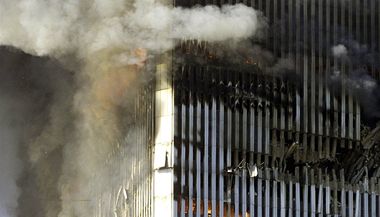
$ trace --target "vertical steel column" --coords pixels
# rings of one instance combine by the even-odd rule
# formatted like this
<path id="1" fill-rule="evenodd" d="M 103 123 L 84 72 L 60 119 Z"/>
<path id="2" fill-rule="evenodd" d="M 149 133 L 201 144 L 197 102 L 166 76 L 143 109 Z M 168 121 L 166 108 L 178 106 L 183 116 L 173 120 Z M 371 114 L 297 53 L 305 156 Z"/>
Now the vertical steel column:
<path id="1" fill-rule="evenodd" d="M 375 187 L 376 183 L 374 182 L 376 181 L 375 178 L 371 178 L 370 183 L 371 202 L 371 215 L 369 216 L 376 216 L 376 211 L 377 207 L 376 200 L 377 195 Z"/>
<path id="2" fill-rule="evenodd" d="M 369 194 L 368 196 L 369 189 L 368 182 L 368 178 L 366 177 L 364 181 L 363 186 L 364 187 L 363 190 L 364 190 L 363 195 L 364 204 L 362 205 L 364 205 L 363 210 L 364 208 L 364 217 L 369 217 Z"/>
<path id="3" fill-rule="evenodd" d="M 361 4 L 362 0 L 356 0 L 356 6 L 354 9 L 356 13 L 355 12 L 356 24 L 356 40 L 360 42 L 361 34 L 360 27 L 361 9 Z M 360 117 L 360 109 L 361 109 L 358 101 L 356 99 L 356 137 L 357 141 L 360 141 L 360 128 L 361 124 Z M 359 142 L 357 142 L 357 145 L 359 145 Z"/>
<path id="4" fill-rule="evenodd" d="M 194 104 L 195 100 L 193 89 L 195 85 L 194 82 L 194 76 L 195 68 L 191 67 L 189 70 L 188 75 L 190 91 L 189 92 L 188 106 L 187 111 L 188 112 L 186 121 L 188 126 L 186 135 L 188 147 L 187 159 L 188 169 L 187 174 L 188 202 L 188 216 L 191 217 L 193 216 L 193 199 L 194 197 L 193 186 L 194 176 L 193 178 L 194 166 L 194 160 L 193 156 L 194 150 L 194 120 L 195 122 L 194 115 Z"/>
<path id="5" fill-rule="evenodd" d="M 293 181 L 289 174 L 288 173 L 289 178 L 288 185 L 288 196 L 289 194 L 288 199 L 288 217 L 294 216 L 293 199 L 294 199 L 293 192 L 293 185 L 294 187 Z"/>
<path id="6" fill-rule="evenodd" d="M 296 44 L 296 51 L 295 49 L 296 55 L 296 66 L 295 68 L 296 72 L 299 76 L 302 75 L 300 71 L 301 68 L 300 63 L 301 59 L 300 54 L 300 46 L 298 42 L 300 41 L 301 33 L 301 24 L 300 9 L 301 1 L 299 0 L 294 0 L 295 6 L 295 10 L 296 18 L 295 16 L 296 30 L 296 39 L 294 43 Z M 295 123 L 296 129 L 295 129 L 298 134 L 301 130 L 301 102 L 300 91 L 296 87 L 295 94 L 296 108 L 296 112 Z M 299 140 L 298 136 L 297 136 L 296 140 Z M 299 153 L 299 149 L 297 149 L 297 153 Z"/>
<path id="7" fill-rule="evenodd" d="M 163 64 L 157 65 L 157 77 L 155 87 L 155 97 L 154 104 L 155 109 L 154 148 L 152 151 L 154 154 L 153 160 L 154 180 L 154 207 L 153 205 L 154 212 L 154 216 L 163 215 L 170 217 L 174 216 L 174 200 L 173 195 L 174 172 L 172 168 L 173 164 L 173 157 L 174 145 L 173 141 L 174 137 L 174 114 L 173 109 L 174 107 L 172 81 L 172 77 L 169 71 L 171 71 L 170 66 L 166 63 L 171 61 L 171 57 L 169 54 L 162 57 Z M 168 165 L 170 169 L 163 171 L 159 169 L 165 165 L 166 157 L 168 155 Z"/>
<path id="8" fill-rule="evenodd" d="M 263 153 L 263 145 L 262 147 L 263 139 L 263 118 L 262 120 L 263 114 L 263 107 L 262 103 L 264 103 L 260 98 L 258 101 L 259 105 L 258 106 L 257 125 L 257 145 L 257 152 L 261 154 Z M 263 85 L 261 80 L 259 80 L 260 78 L 259 76 L 258 81 L 259 88 L 261 84 L 262 85 Z"/>
<path id="9" fill-rule="evenodd" d="M 181 131 L 182 133 L 180 139 L 181 137 L 181 164 L 180 162 L 181 168 L 181 179 L 180 188 L 179 190 L 181 195 L 180 208 L 180 216 L 183 217 L 185 216 L 186 198 L 185 192 L 184 190 L 186 186 L 186 146 L 185 142 L 186 136 L 186 105 L 182 102 L 180 106 L 181 106 Z M 182 95 L 181 98 L 183 97 Z"/>
<path id="10" fill-rule="evenodd" d="M 263 105 L 265 109 L 265 114 L 264 112 L 265 120 L 265 129 L 264 136 L 265 140 L 264 141 L 265 149 L 264 153 L 268 155 L 271 153 L 271 149 L 270 132 L 270 113 L 271 113 L 270 109 L 269 105 L 270 106 L 269 102 L 264 102 Z M 263 87 L 266 89 L 264 89 L 268 97 L 269 93 L 266 87 Z"/>
<path id="11" fill-rule="evenodd" d="M 324 215 L 324 188 L 322 176 L 322 172 L 320 168 L 318 171 L 318 185 L 319 183 L 318 192 L 318 207 L 317 214 L 318 212 L 318 217 L 323 217 Z"/>
<path id="12" fill-rule="evenodd" d="M 330 210 L 331 206 L 330 204 L 331 202 L 331 196 L 330 179 L 329 177 L 326 173 L 325 175 L 325 181 L 326 185 L 325 187 L 326 197 L 325 202 L 326 214 L 327 216 L 331 215 L 331 208 Z"/>
<path id="13" fill-rule="evenodd" d="M 311 186 L 310 187 L 310 203 L 311 209 L 310 211 L 311 215 L 309 216 L 313 217 L 316 217 L 317 212 L 316 207 L 317 203 L 316 205 L 316 184 L 314 176 L 314 171 L 315 170 L 311 169 L 310 174 L 310 182 Z"/>
<path id="14" fill-rule="evenodd" d="M 276 167 L 273 172 L 272 189 L 272 216 L 277 217 L 278 215 L 278 194 L 277 196 L 278 188 L 278 172 Z"/>
<path id="15" fill-rule="evenodd" d="M 271 204 L 270 195 L 270 172 L 269 168 L 265 168 L 265 172 L 264 176 L 265 182 L 265 217 L 269 217 L 271 216 L 270 213 Z"/>
<path id="16" fill-rule="evenodd" d="M 280 217 L 286 217 L 286 208 L 287 210 L 286 203 L 287 205 L 286 200 L 287 191 L 286 189 L 285 176 L 282 174 L 281 173 L 282 178 L 280 182 L 280 193 L 281 191 L 280 200 Z M 288 195 L 290 196 L 290 192 Z"/>
<path id="17" fill-rule="evenodd" d="M 302 131 L 304 134 L 304 138 L 302 143 L 304 150 L 303 149 L 304 154 L 303 159 L 306 160 L 306 152 L 308 151 L 309 147 L 309 146 L 306 135 L 309 131 L 309 95 L 309 84 L 310 80 L 309 73 L 310 75 L 309 68 L 309 56 L 307 52 L 309 47 L 308 40 L 308 4 L 308 0 L 302 0 L 303 6 L 304 7 L 299 9 L 304 11 L 303 12 L 303 29 L 302 36 L 298 39 L 303 40 L 303 47 L 302 51 L 303 57 L 299 61 L 304 64 L 301 68 L 302 72 L 303 82 L 303 94 L 302 92 L 303 97 L 302 101 L 303 112 L 301 117 L 303 120 L 303 127 Z M 311 96 L 314 97 L 315 95 Z"/>
<path id="18" fill-rule="evenodd" d="M 316 115 L 316 109 L 318 105 L 318 90 L 316 90 L 316 81 L 317 83 L 316 76 L 316 67 L 315 44 L 315 25 L 316 27 L 315 20 L 315 10 L 316 0 L 310 0 L 309 4 L 310 10 L 310 23 L 311 29 L 309 30 L 310 32 L 310 55 L 311 61 L 310 72 L 310 96 L 309 94 L 310 100 L 310 127 L 309 131 L 311 132 L 310 143 L 310 154 L 307 153 L 307 157 L 314 157 L 316 149 L 315 145 L 315 141 L 316 137 L 315 137 L 318 118 Z"/>
<path id="19" fill-rule="evenodd" d="M 318 104 L 319 107 L 318 112 L 318 154 L 319 158 L 323 158 L 323 153 L 324 145 L 322 142 L 322 135 L 324 135 L 324 115 L 322 111 L 325 110 L 325 102 L 323 97 L 324 93 L 324 88 L 326 84 L 324 81 L 324 77 L 323 52 L 323 47 L 324 49 L 323 42 L 324 36 L 323 31 L 321 31 L 323 27 L 323 0 L 314 0 L 317 1 L 318 9 L 318 43 L 319 48 L 318 49 Z"/>
<path id="20" fill-rule="evenodd" d="M 355 205 L 355 217 L 360 217 L 361 215 L 361 194 L 359 189 L 359 185 L 357 185 L 356 188 L 357 188 L 356 192 Z"/>
<path id="21" fill-rule="evenodd" d="M 297 166 L 295 174 L 296 178 L 295 185 L 295 204 L 296 202 L 295 211 L 295 217 L 301 217 L 301 191 L 300 182 L 299 169 Z"/>
<path id="22" fill-rule="evenodd" d="M 290 131 L 295 131 L 296 129 L 295 130 L 296 123 L 298 119 L 297 118 L 299 113 L 296 112 L 296 116 L 293 115 L 294 110 L 296 110 L 293 105 L 294 99 L 297 92 L 292 90 L 290 87 L 291 82 L 286 82 L 286 91 L 285 89 L 287 96 L 287 101 L 286 114 L 284 118 L 286 123 L 287 120 L 287 122 L 286 126 L 288 133 L 288 140 L 290 137 Z M 291 24 L 296 21 L 292 18 L 294 18 L 294 1 L 296 0 L 288 0 L 288 29 L 287 27 L 288 35 L 288 45 L 287 50 L 289 59 L 290 58 L 294 58 L 294 49 L 293 47 L 295 43 L 293 37 L 294 37 L 293 33 L 295 30 Z M 299 105 L 299 103 L 295 106 Z"/>
<path id="23" fill-rule="evenodd" d="M 209 191 L 209 140 L 209 103 L 207 97 L 208 97 L 206 92 L 205 94 L 204 105 L 204 117 L 203 121 L 204 133 L 204 144 L 203 165 L 203 212 L 204 212 L 203 216 L 208 216 L 208 211 Z M 206 70 L 205 79 L 205 90 L 208 90 L 207 81 L 208 76 L 206 74 L 210 73 Z"/>
<path id="24" fill-rule="evenodd" d="M 212 96 L 212 100 L 211 127 L 211 176 L 211 215 L 212 217 L 216 217 L 216 189 L 217 185 L 216 181 L 217 175 L 216 170 L 217 170 L 216 166 L 217 162 L 217 153 L 216 134 L 217 126 L 216 121 L 217 117 L 216 104 L 216 100 L 214 96 Z M 214 76 L 214 75 L 215 74 L 211 75 Z"/>
<path id="25" fill-rule="evenodd" d="M 227 147 L 226 160 L 226 167 L 231 168 L 232 166 L 232 142 L 233 144 L 232 137 L 232 112 L 230 106 L 227 106 L 227 139 L 226 143 Z M 232 197 L 231 193 L 232 189 L 232 177 L 227 176 L 227 199 L 228 203 L 227 212 L 227 217 L 231 217 L 231 203 Z"/>
<path id="26" fill-rule="evenodd" d="M 239 158 L 240 138 L 240 113 L 236 107 L 235 107 L 233 111 L 234 113 L 234 144 L 234 148 L 233 152 L 234 156 L 234 165 L 236 168 L 240 162 Z M 239 216 L 240 206 L 239 207 L 240 200 L 239 202 L 240 197 L 239 193 L 240 188 L 239 177 L 240 176 L 236 175 L 234 177 L 234 216 L 237 217 Z M 234 82 L 236 82 L 235 79 L 237 77 L 234 77 Z"/>
<path id="27" fill-rule="evenodd" d="M 242 154 L 241 159 L 247 162 L 248 159 L 246 159 L 247 153 L 247 132 L 249 129 L 249 123 L 248 118 L 247 109 L 243 102 L 242 103 L 242 108 L 243 112 L 242 117 L 242 122 L 241 126 L 242 126 L 241 132 L 242 136 L 241 149 L 240 153 Z M 247 212 L 247 192 L 248 194 L 247 187 L 247 179 L 249 176 L 246 169 L 244 169 L 243 172 L 241 179 L 241 205 L 242 203 L 241 211 L 241 215 L 245 216 Z M 246 84 L 245 80 L 246 78 L 245 76 L 240 78 L 242 78 L 242 88 L 245 88 Z"/>
<path id="28" fill-rule="evenodd" d="M 346 190 L 345 183 L 344 172 L 343 168 L 340 172 L 340 182 L 341 180 L 340 184 L 341 196 L 341 215 L 342 217 L 346 217 L 347 216 L 346 212 L 347 208 L 346 201 Z"/>
<path id="29" fill-rule="evenodd" d="M 219 99 L 219 117 L 218 115 L 219 121 L 219 143 L 218 148 L 219 152 L 219 167 L 217 173 L 217 174 L 219 178 L 218 198 L 219 215 L 220 217 L 224 217 L 224 178 L 223 174 L 224 168 L 224 156 L 225 148 L 224 150 L 225 144 L 224 145 L 225 137 L 225 129 L 226 131 L 224 118 L 226 114 L 224 109 L 225 105 L 223 101 L 222 100 L 222 96 L 220 96 Z M 219 79 L 222 80 L 222 78 Z"/>
<path id="30" fill-rule="evenodd" d="M 196 200 L 195 215 L 196 217 L 200 217 L 201 215 L 201 203 L 202 193 L 201 188 L 202 190 L 201 183 L 201 172 L 202 168 L 201 161 L 201 150 L 202 144 L 201 146 L 202 138 L 202 110 L 201 106 L 200 95 L 197 95 L 196 112 L 196 138 L 195 142 L 196 146 L 196 182 Z M 199 70 L 197 74 L 198 79 L 199 77 Z"/>
<path id="31" fill-rule="evenodd" d="M 350 120 L 346 120 L 346 115 L 350 110 L 347 112 L 346 104 L 347 94 L 350 95 L 349 91 L 346 91 L 347 89 L 345 82 L 342 82 L 342 87 L 341 100 L 340 105 L 341 103 L 341 135 L 342 139 L 346 139 L 348 137 L 348 133 L 346 131 L 347 127 L 347 123 Z M 341 18 L 340 16 L 341 21 L 340 25 L 345 27 L 345 10 L 344 8 L 345 4 L 344 4 L 340 1 L 338 1 L 338 6 L 341 6 L 336 10 L 339 10 L 341 14 Z M 344 80 L 347 76 L 346 68 L 346 64 L 341 60 L 339 61 L 341 72 L 341 74 Z M 343 29 L 341 34 L 343 35 L 338 37 L 343 37 L 346 35 L 345 30 L 346 29 Z M 343 144 L 344 140 L 340 142 Z M 342 144 L 341 147 L 343 147 Z"/>
<path id="32" fill-rule="evenodd" d="M 362 28 L 360 30 L 362 34 L 362 39 L 360 40 L 359 38 L 360 43 L 367 44 L 369 43 L 368 38 L 367 20 L 367 13 L 369 9 L 368 6 L 368 0 L 364 0 L 362 1 L 363 5 L 363 9 L 362 14 L 363 19 L 363 23 L 360 27 Z"/>
<path id="33" fill-rule="evenodd" d="M 249 199 L 249 213 L 250 217 L 254 217 L 256 216 L 255 213 L 255 197 L 256 199 L 255 185 L 256 177 L 252 178 L 250 178 L 249 193 L 250 198 Z"/>
<path id="34" fill-rule="evenodd" d="M 333 129 L 332 127 L 334 137 L 332 140 L 332 147 L 331 151 L 332 156 L 330 157 L 334 157 L 336 151 L 336 145 L 337 141 L 336 138 L 340 137 L 341 127 L 339 123 L 339 115 L 340 111 L 339 110 L 339 106 L 337 97 L 336 93 L 332 95 L 333 107 Z M 333 44 L 337 44 L 337 25 L 338 19 L 337 4 L 337 0 L 333 1 L 333 16 L 332 21 L 333 19 L 332 34 L 332 38 Z M 337 58 L 335 57 L 334 56 L 332 60 L 335 67 L 337 66 Z M 342 88 L 339 89 L 342 90 Z"/>
<path id="35" fill-rule="evenodd" d="M 354 205 L 353 194 L 353 190 L 352 186 L 350 186 L 348 194 L 348 216 L 351 217 L 349 216 L 354 216 Z"/>
<path id="36" fill-rule="evenodd" d="M 349 143 L 349 148 L 352 148 L 352 141 L 356 136 L 354 138 L 354 125 L 353 121 L 354 115 L 354 100 L 352 94 L 352 93 L 349 89 L 348 92 L 348 107 L 349 111 L 348 130 L 348 136 L 350 140 Z M 352 35 L 352 1 L 348 1 L 348 2 L 348 6 L 345 4 L 347 4 L 346 0 L 342 0 L 342 4 L 346 5 L 348 8 L 348 13 L 344 15 L 347 17 L 348 23 L 344 23 L 347 25 L 348 25 L 348 32 L 345 32 L 349 35 Z M 348 69 L 349 72 L 350 70 L 351 72 L 352 68 L 349 63 L 347 67 Z"/>
<path id="37" fill-rule="evenodd" d="M 303 178 L 302 179 L 304 180 L 303 187 L 303 215 L 304 217 L 308 216 L 309 212 L 309 207 L 310 203 L 309 198 L 309 189 L 310 185 L 309 180 L 309 176 L 308 171 L 306 167 L 304 167 L 303 170 L 303 175 L 302 173 Z"/>
<path id="38" fill-rule="evenodd" d="M 336 216 L 338 212 L 338 185 L 336 173 L 334 169 L 332 171 L 333 180 L 332 181 L 333 183 L 331 184 L 333 193 L 332 201 L 333 209 L 332 211 L 332 215 Z"/>
<path id="39" fill-rule="evenodd" d="M 258 170 L 257 183 L 257 197 L 258 195 L 257 202 L 257 217 L 262 217 L 263 215 L 263 194 L 262 196 L 263 188 L 263 173 L 261 169 Z"/>
<path id="40" fill-rule="evenodd" d="M 250 128 L 249 139 L 249 163 L 253 163 L 254 162 L 254 158 L 253 154 L 255 150 L 255 110 L 254 106 L 250 106 L 249 119 L 249 124 Z M 256 195 L 255 188 L 255 183 L 256 177 L 249 179 L 249 194 L 250 196 L 249 201 L 250 201 L 249 205 L 249 209 L 250 217 L 254 217 L 255 205 L 255 193 Z"/>

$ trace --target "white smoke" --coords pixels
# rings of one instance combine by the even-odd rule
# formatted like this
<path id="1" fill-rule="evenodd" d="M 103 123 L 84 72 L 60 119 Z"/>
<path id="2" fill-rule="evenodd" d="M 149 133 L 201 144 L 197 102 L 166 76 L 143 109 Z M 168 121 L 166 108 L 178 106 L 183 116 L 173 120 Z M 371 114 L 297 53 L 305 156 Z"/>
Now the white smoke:
<path id="1" fill-rule="evenodd" d="M 347 57 L 348 52 L 347 48 L 343 44 L 339 44 L 339 45 L 334 46 L 331 48 L 333 56 L 340 58 Z"/>
<path id="2" fill-rule="evenodd" d="M 127 89 L 136 88 L 135 81 L 147 58 L 163 53 L 175 47 L 177 41 L 191 39 L 211 42 L 238 41 L 254 37 L 257 31 L 265 25 L 261 13 L 241 4 L 223 6 L 219 8 L 215 6 L 197 7 L 189 9 L 172 7 L 152 0 L 140 0 L 135 2 L 131 0 L 64 0 L 2 0 L 0 4 L 0 45 L 13 46 L 33 55 L 57 58 L 75 57 L 81 64 L 76 75 L 76 83 L 80 88 L 75 94 L 73 102 L 64 103 L 72 105 L 75 118 L 75 134 L 67 138 L 54 138 L 58 141 L 64 141 L 62 172 L 58 188 L 62 199 L 60 217 L 84 217 L 93 216 L 93 207 L 89 204 L 74 202 L 90 199 L 93 191 L 88 184 L 96 171 L 100 171 L 105 160 L 115 148 L 116 141 L 122 139 L 126 130 L 121 125 L 120 108 L 125 111 Z M 65 116 L 51 118 L 44 134 L 49 134 L 49 128 L 57 129 L 64 128 Z M 15 196 L 8 200 L 6 195 L 1 194 L 0 198 L 13 203 L 4 203 L 3 206 L 16 207 Z M 29 156 L 33 159 L 43 156 L 38 148 L 29 150 Z M 9 172 L 10 186 L 16 186 L 17 173 Z M 41 137 L 37 140 L 42 148 L 50 144 L 48 139 Z M 109 177 L 98 180 L 99 189 L 108 184 Z M 45 208 L 42 216 L 52 217 L 50 208 Z M 55 102 L 52 107 L 59 104 Z M 6 169 L 13 171 L 11 167 Z"/>
<path id="3" fill-rule="evenodd" d="M 17 1 L 0 1 L 0 44 L 14 46 L 36 55 L 48 55 L 59 56 L 70 53 L 76 53 L 81 57 L 86 57 L 92 53 L 107 48 L 119 48 L 123 54 L 129 54 L 132 49 L 143 48 L 151 52 L 164 52 L 174 47 L 176 40 L 189 39 L 197 39 L 211 42 L 222 41 L 229 39 L 240 40 L 253 36 L 258 28 L 263 24 L 260 13 L 242 4 L 223 6 L 219 8 L 215 6 L 197 7 L 190 9 L 172 7 L 150 0 L 140 0 L 136 2 L 118 0 L 111 3 L 105 0 L 69 0 L 65 1 L 55 0 L 21 0 Z"/>

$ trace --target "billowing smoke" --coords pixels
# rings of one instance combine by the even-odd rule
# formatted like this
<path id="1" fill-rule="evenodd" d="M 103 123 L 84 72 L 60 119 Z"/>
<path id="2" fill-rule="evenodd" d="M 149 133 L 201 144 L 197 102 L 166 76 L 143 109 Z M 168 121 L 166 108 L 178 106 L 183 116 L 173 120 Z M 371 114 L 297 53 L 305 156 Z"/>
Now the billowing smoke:
<path id="1" fill-rule="evenodd" d="M 0 47 L 0 121 L 0 145 L 1 149 L 0 158 L 0 213 L 0 217 L 15 216 L 42 216 L 47 202 L 51 208 L 60 206 L 56 201 L 58 193 L 57 188 L 57 179 L 60 175 L 61 165 L 61 148 L 72 133 L 72 115 L 71 108 L 73 93 L 75 89 L 71 73 L 63 69 L 58 63 L 47 58 L 34 57 L 12 49 Z"/>
<path id="2" fill-rule="evenodd" d="M 333 46 L 331 50 L 332 50 L 333 56 L 340 58 L 346 57 L 348 53 L 348 51 L 346 47 L 342 44 L 337 44 L 339 45 Z"/>
<path id="3" fill-rule="evenodd" d="M 55 0 L 44 1 L 40 0 L 22 0 L 18 1 L 1 1 L 0 6 L 0 43 L 21 48 L 26 51 L 38 55 L 47 55 L 60 56 L 73 53 L 85 58 L 94 53 L 103 49 L 117 49 L 120 55 L 133 55 L 131 51 L 138 48 L 143 48 L 153 52 L 163 52 L 172 48 L 176 40 L 189 39 L 196 39 L 214 42 L 230 39 L 238 40 L 247 38 L 252 36 L 262 23 L 259 13 L 241 4 L 219 8 L 215 6 L 197 7 L 192 9 L 172 8 L 151 0 L 143 0 L 135 2 L 118 0 L 111 3 L 104 0 L 61 1 Z"/>
<path id="4" fill-rule="evenodd" d="M 25 141 L 25 161 L 37 175 L 32 181 L 37 188 L 26 192 L 25 196 L 33 196 L 34 202 L 22 199 L 23 203 L 17 205 L 16 200 L 18 195 L 16 185 L 20 165 L 15 155 L 16 151 L 14 143 L 18 136 L 18 129 L 10 127 L 11 120 L 2 122 L 2 126 L 8 127 L 1 136 L 9 140 L 4 147 L 11 147 L 11 159 L 3 158 L 12 165 L 1 167 L 7 175 L 4 183 L 15 190 L 0 195 L 2 217 L 20 213 L 36 216 L 84 217 L 93 216 L 94 209 L 91 197 L 110 183 L 110 174 L 96 181 L 97 188 L 88 184 L 95 173 L 101 171 L 105 161 L 119 143 L 129 139 L 124 137 L 134 132 L 133 124 L 125 120 L 126 113 L 133 105 L 131 98 L 148 67 L 150 59 L 171 49 L 181 40 L 192 39 L 211 42 L 238 41 L 252 37 L 265 24 L 260 13 L 241 4 L 218 7 L 213 6 L 197 7 L 190 9 L 174 8 L 152 0 L 142 0 L 134 2 L 130 0 L 117 0 L 112 2 L 105 0 L 19 0 L 15 1 L 5 0 L 0 2 L 0 44 L 15 47 L 33 55 L 44 56 L 59 60 L 62 65 L 76 72 L 70 84 L 50 80 L 54 94 L 48 103 L 42 126 L 39 133 L 30 134 L 32 138 Z M 30 177 L 22 179 L 24 185 L 28 185 Z M 7 107 L 3 107 L 4 114 L 10 111 Z M 26 187 L 21 184 L 22 192 Z M 41 70 L 48 74 L 50 70 Z M 39 119 L 34 118 L 32 124 Z M 18 205 L 18 211 L 13 211 Z M 39 210 L 33 212 L 33 207 Z"/>
<path id="5" fill-rule="evenodd" d="M 368 46 L 351 40 L 346 40 L 340 44 L 336 45 L 331 48 L 333 56 L 345 64 L 351 65 L 351 69 L 344 74 L 338 69 L 334 70 L 330 76 L 332 89 L 339 92 L 339 89 L 345 88 L 350 91 L 350 93 L 354 95 L 361 105 L 362 111 L 362 117 L 365 123 L 372 124 L 377 122 L 380 118 L 380 97 L 379 93 L 380 87 L 378 83 L 371 75 L 369 68 L 373 68 L 375 70 L 379 70 L 380 66 L 377 60 L 378 58 L 378 54 L 368 50 Z"/>

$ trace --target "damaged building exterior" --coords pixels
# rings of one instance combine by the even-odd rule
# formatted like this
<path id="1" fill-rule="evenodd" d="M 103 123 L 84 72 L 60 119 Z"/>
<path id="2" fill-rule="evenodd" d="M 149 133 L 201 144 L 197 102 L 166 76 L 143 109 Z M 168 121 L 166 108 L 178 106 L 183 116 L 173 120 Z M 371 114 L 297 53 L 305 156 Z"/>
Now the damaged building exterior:
<path id="1" fill-rule="evenodd" d="M 351 44 L 366 45 L 370 54 L 378 53 L 380 46 L 380 2 L 375 0 L 252 0 L 240 2 L 262 11 L 267 18 L 270 27 L 261 46 L 271 52 L 276 58 L 288 60 L 295 64 L 292 72 L 282 73 L 264 69 L 263 63 L 248 56 L 239 62 L 227 63 L 215 55 L 209 45 L 201 42 L 185 41 L 173 52 L 157 59 L 156 80 L 143 89 L 136 105 L 136 120 L 142 133 L 135 140 L 139 147 L 131 152 L 136 157 L 124 184 L 99 197 L 98 216 L 105 216 L 105 212 L 118 216 L 146 217 L 197 216 L 290 216 L 380 216 L 380 197 L 379 172 L 376 157 L 377 130 L 371 134 L 362 130 L 361 109 L 357 96 L 347 80 L 353 71 L 362 70 L 378 80 L 379 72 L 376 66 L 369 63 L 357 64 L 333 55 L 331 48 L 339 44 Z M 190 1 L 178 0 L 173 3 L 177 6 L 189 7 L 195 5 L 237 3 L 218 1 Z M 119 154 L 118 160 L 122 161 L 123 154 Z M 181 55 L 181 61 L 174 60 Z"/>

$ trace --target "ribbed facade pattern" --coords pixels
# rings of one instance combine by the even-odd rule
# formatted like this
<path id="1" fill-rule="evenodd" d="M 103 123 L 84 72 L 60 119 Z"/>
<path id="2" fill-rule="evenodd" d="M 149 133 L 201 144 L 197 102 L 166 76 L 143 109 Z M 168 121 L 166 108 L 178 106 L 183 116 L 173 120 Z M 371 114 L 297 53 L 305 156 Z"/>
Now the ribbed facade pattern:
<path id="1" fill-rule="evenodd" d="M 153 216 L 153 177 L 152 173 L 153 167 L 153 153 L 152 151 L 154 139 L 154 93 L 152 85 L 147 85 L 139 91 L 135 100 L 135 106 L 131 112 L 131 126 L 124 140 L 119 142 L 116 149 L 110 154 L 105 162 L 103 167 L 98 170 L 89 184 L 94 185 L 92 188 L 94 192 L 97 192 L 94 198 L 96 202 L 94 207 L 95 211 L 95 217 L 129 217 L 134 216 L 145 217 L 149 217 Z M 103 186 L 97 186 L 99 181 L 108 179 L 107 185 L 102 181 Z"/>
<path id="2" fill-rule="evenodd" d="M 368 216 L 380 216 L 379 179 L 375 177 L 347 178 L 347 172 L 335 166 L 329 166 L 346 153 L 361 147 L 361 108 L 353 90 L 346 81 L 350 79 L 353 71 L 362 70 L 378 79 L 379 74 L 376 57 L 380 47 L 380 1 L 371 0 L 253 0 L 240 2 L 260 10 L 268 18 L 269 28 L 263 46 L 279 58 L 293 59 L 295 67 L 295 80 L 285 79 L 274 74 L 261 72 L 260 64 L 240 67 L 215 65 L 207 55 L 207 45 L 195 42 L 184 42 L 176 51 L 180 53 L 206 57 L 205 63 L 183 63 L 174 71 L 173 84 L 175 103 L 174 171 L 176 178 L 174 185 L 175 215 L 180 216 Z M 374 59 L 362 62 L 348 61 L 332 56 L 332 47 L 339 44 L 350 46 L 366 46 L 366 55 Z M 187 1 L 177 0 L 175 6 L 236 3 L 231 1 Z M 250 177 L 246 165 L 255 165 L 258 169 L 258 177 Z M 333 75 L 339 71 L 340 80 L 332 82 Z M 236 168 L 233 172 L 228 172 L 228 168 Z"/>

